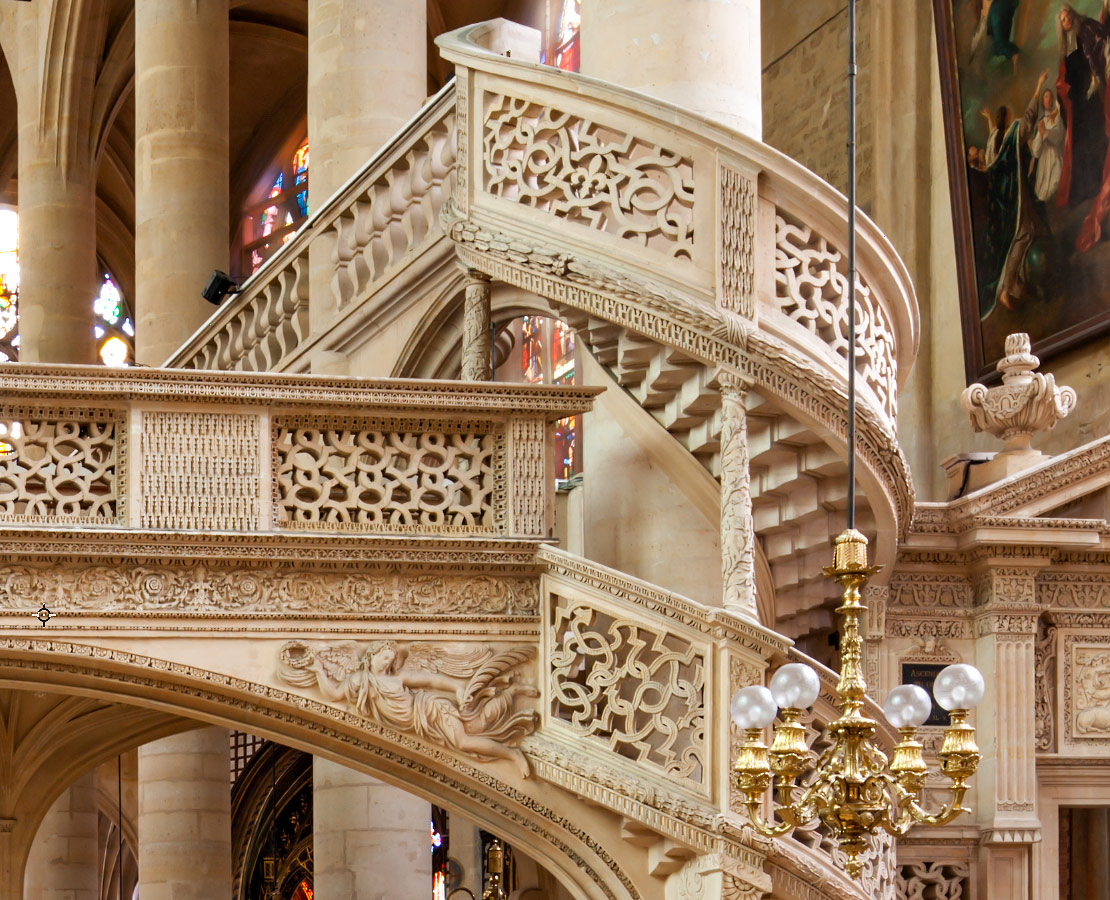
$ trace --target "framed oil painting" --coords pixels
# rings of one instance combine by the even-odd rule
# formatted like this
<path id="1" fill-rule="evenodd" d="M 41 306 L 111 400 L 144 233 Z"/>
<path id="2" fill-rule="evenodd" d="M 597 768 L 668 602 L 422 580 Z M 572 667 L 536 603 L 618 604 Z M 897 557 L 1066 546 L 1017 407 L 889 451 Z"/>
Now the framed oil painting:
<path id="1" fill-rule="evenodd" d="M 967 380 L 992 380 L 1007 333 L 1028 332 L 1042 360 L 1110 329 L 1110 0 L 934 0 L 960 288 Z"/>

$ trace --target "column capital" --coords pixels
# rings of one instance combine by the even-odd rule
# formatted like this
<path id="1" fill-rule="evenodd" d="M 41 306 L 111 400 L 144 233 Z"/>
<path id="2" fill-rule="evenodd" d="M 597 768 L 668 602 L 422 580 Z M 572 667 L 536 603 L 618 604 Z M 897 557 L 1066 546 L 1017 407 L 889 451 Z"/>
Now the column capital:
<path id="1" fill-rule="evenodd" d="M 719 391 L 722 396 L 730 396 L 742 398 L 752 386 L 752 381 L 740 373 L 730 368 L 720 367 L 715 372 L 714 377 L 719 387 Z"/>

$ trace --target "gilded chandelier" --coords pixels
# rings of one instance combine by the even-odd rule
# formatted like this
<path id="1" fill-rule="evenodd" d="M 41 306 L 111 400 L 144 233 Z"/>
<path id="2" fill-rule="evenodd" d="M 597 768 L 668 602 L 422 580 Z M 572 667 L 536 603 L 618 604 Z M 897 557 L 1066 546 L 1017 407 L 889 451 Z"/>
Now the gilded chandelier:
<path id="1" fill-rule="evenodd" d="M 823 570 L 843 587 L 840 636 L 841 668 L 837 689 L 841 715 L 826 727 L 830 745 L 817 759 L 805 742 L 805 728 L 799 721 L 820 693 L 817 673 L 807 665 L 794 663 L 780 667 L 767 688 L 753 685 L 737 691 L 732 700 L 732 718 L 747 734 L 734 765 L 735 782 L 744 795 L 753 826 L 764 835 L 775 836 L 819 821 L 846 854 L 846 871 L 858 879 L 871 833 L 880 829 L 901 836 L 913 825 L 944 825 L 969 809 L 963 806 L 968 778 L 976 772 L 980 759 L 973 727 L 966 722 L 969 710 L 983 697 L 984 681 L 977 669 L 965 664 L 950 665 L 939 673 L 934 684 L 934 697 L 951 716 L 939 755 L 941 772 L 952 780 L 950 800 L 936 813 L 928 813 L 919 802 L 928 769 L 915 731 L 930 715 L 932 704 L 928 694 L 916 685 L 901 685 L 889 693 L 883 712 L 901 734 L 891 762 L 872 740 L 878 724 L 861 713 L 867 687 L 862 671 L 862 654 L 860 589 L 878 569 L 866 565 L 866 537 L 850 528 L 835 538 L 834 565 Z M 771 822 L 763 818 L 764 797 L 773 783 L 778 796 Z M 763 732 L 778 713 L 780 720 L 769 749 L 763 741 Z M 810 768 L 814 773 L 800 785 L 797 780 Z"/>

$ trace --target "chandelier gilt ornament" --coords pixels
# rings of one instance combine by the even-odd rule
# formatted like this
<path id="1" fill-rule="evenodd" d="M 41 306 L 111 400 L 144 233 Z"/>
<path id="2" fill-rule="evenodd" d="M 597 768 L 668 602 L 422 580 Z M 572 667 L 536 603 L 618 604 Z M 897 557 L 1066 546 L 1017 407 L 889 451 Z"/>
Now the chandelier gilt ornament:
<path id="1" fill-rule="evenodd" d="M 941 772 L 950 779 L 950 797 L 940 810 L 930 813 L 920 803 L 928 771 L 916 730 L 930 717 L 932 702 L 927 692 L 917 685 L 902 685 L 889 692 L 883 712 L 900 734 L 891 760 L 874 742 L 878 722 L 862 714 L 867 687 L 862 667 L 861 589 L 879 568 L 867 565 L 867 538 L 855 528 L 855 482 L 856 168 L 855 164 L 856 98 L 855 0 L 849 0 L 848 137 L 848 476 L 847 528 L 834 541 L 833 565 L 822 571 L 841 586 L 839 641 L 841 669 L 836 689 L 840 715 L 826 727 L 825 748 L 818 756 L 807 746 L 802 718 L 818 697 L 821 688 L 816 671 L 798 662 L 779 667 L 767 687 L 755 685 L 739 689 L 731 700 L 732 719 L 746 736 L 732 769 L 753 826 L 761 835 L 779 836 L 794 828 L 821 825 L 845 853 L 845 869 L 852 878 L 860 877 L 871 836 L 881 829 L 898 837 L 915 825 L 944 825 L 970 809 L 963 805 L 969 780 L 981 762 L 973 727 L 966 722 L 970 711 L 982 698 L 985 686 L 981 673 L 970 664 L 949 665 L 937 675 L 932 690 L 937 703 L 950 714 L 939 756 Z M 764 742 L 764 731 L 778 716 L 770 748 Z M 772 817 L 763 817 L 769 791 Z"/>

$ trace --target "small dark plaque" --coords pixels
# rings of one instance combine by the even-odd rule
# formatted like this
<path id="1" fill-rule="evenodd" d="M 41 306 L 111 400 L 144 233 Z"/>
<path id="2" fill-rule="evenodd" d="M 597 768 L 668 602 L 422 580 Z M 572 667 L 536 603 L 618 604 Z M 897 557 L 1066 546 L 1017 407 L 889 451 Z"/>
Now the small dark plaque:
<path id="1" fill-rule="evenodd" d="M 920 686 L 933 698 L 932 689 L 934 681 L 938 673 L 946 668 L 948 664 L 912 663 L 901 663 L 901 683 Z M 933 699 L 932 711 L 923 726 L 945 726 L 949 724 L 948 713 Z"/>

